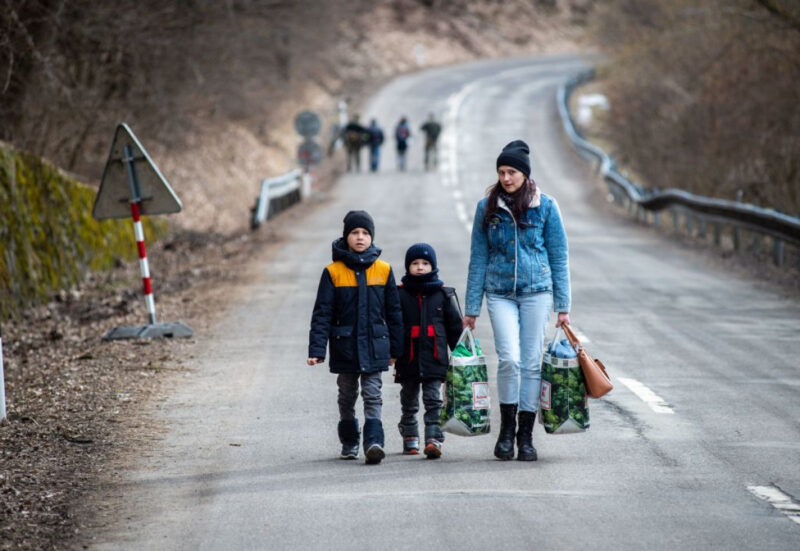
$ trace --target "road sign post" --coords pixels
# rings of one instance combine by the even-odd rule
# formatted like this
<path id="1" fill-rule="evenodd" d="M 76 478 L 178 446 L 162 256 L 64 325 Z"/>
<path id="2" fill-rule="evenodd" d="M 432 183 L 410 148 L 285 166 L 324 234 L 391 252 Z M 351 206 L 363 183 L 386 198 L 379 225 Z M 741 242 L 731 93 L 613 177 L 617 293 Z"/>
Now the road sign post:
<path id="1" fill-rule="evenodd" d="M 93 210 L 93 216 L 97 219 L 132 217 L 149 323 L 144 325 L 115 327 L 102 338 L 109 340 L 132 338 L 177 337 L 191 337 L 193 330 L 181 322 L 157 323 L 155 305 L 146 252 L 141 215 L 150 215 L 174 213 L 182 211 L 182 204 L 168 183 L 127 124 L 121 123 L 117 128 Z"/>
<path id="2" fill-rule="evenodd" d="M 321 126 L 321 122 L 320 118 L 316 113 L 306 110 L 298 114 L 295 119 L 295 127 L 298 133 L 305 138 L 298 148 L 297 155 L 298 163 L 303 167 L 303 175 L 301 191 L 301 196 L 305 198 L 311 195 L 312 178 L 310 172 L 311 167 L 321 163 L 323 156 L 323 151 L 320 145 L 315 142 L 312 138 L 319 133 Z"/>

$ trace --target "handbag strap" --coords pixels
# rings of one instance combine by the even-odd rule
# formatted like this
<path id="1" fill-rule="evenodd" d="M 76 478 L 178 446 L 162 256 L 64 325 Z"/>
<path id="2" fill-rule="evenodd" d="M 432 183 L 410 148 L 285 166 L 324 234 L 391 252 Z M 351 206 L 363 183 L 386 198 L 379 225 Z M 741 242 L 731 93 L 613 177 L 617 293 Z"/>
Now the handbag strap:
<path id="1" fill-rule="evenodd" d="M 563 329 L 564 333 L 572 346 L 576 353 L 580 353 L 582 346 L 579 340 L 571 328 L 568 323 L 562 323 L 560 327 Z"/>

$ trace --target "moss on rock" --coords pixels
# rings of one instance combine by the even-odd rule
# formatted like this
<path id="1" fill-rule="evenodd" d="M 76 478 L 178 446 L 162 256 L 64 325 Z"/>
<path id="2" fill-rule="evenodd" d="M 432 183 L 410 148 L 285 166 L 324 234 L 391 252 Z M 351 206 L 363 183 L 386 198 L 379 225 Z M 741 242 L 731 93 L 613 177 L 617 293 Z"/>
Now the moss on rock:
<path id="1" fill-rule="evenodd" d="M 56 167 L 34 155 L 18 151 L 0 142 L 0 320 L 6 319 L 23 308 L 45 301 L 55 292 L 76 284 L 90 271 L 107 269 L 119 260 L 128 260 L 137 256 L 131 220 L 95 220 L 91 214 L 97 191 L 64 174 Z M 150 242 L 166 235 L 168 226 L 165 220 L 144 218 L 146 238 Z"/>

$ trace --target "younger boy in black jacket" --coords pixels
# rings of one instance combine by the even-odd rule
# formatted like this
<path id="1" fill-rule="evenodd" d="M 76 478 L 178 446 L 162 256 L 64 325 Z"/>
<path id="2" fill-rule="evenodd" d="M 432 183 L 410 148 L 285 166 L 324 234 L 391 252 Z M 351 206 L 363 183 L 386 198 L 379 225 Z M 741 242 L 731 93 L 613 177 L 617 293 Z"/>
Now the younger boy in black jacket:
<path id="1" fill-rule="evenodd" d="M 401 401 L 402 415 L 398 427 L 403 439 L 403 453 L 407 455 L 419 454 L 419 431 L 417 421 L 420 387 L 425 408 L 425 444 L 424 453 L 428 459 L 440 458 L 444 436 L 439 424 L 439 419 L 442 406 L 441 385 L 445 379 L 448 363 L 448 347 L 454 348 L 462 331 L 462 321 L 454 289 L 443 285 L 439 279 L 435 250 L 427 243 L 416 243 L 409 248 L 405 257 L 406 274 L 400 287 L 400 300 L 403 316 L 403 351 L 395 365 L 395 382 L 401 384 Z"/>
<path id="2" fill-rule="evenodd" d="M 340 458 L 345 459 L 357 459 L 359 444 L 359 425 L 355 410 L 360 381 L 365 415 L 363 441 L 366 463 L 377 464 L 384 458 L 384 434 L 381 421 L 381 373 L 394 364 L 402 349 L 402 314 L 400 309 L 398 292 L 390 265 L 378 258 L 382 251 L 373 244 L 374 222 L 366 211 L 351 211 L 345 216 L 343 236 L 332 243 L 333 262 L 324 269 L 319 285 L 311 322 L 307 363 L 311 366 L 324 361 L 328 342 L 330 346 L 329 369 L 337 374 L 339 414 L 338 432 L 342 447 Z"/>

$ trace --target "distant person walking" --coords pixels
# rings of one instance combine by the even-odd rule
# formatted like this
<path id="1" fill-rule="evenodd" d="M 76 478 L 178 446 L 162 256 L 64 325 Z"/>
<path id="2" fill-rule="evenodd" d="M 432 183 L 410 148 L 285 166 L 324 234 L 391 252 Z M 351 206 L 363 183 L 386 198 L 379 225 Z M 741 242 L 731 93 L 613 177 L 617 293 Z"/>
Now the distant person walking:
<path id="1" fill-rule="evenodd" d="M 360 124 L 358 115 L 354 115 L 343 130 L 344 141 L 347 153 L 347 172 L 351 171 L 360 172 L 360 152 L 362 147 L 368 140 L 368 130 Z"/>
<path id="2" fill-rule="evenodd" d="M 395 129 L 395 135 L 397 159 L 397 169 L 404 172 L 406 168 L 406 157 L 408 146 L 408 141 L 411 136 L 410 128 L 407 119 L 404 115 L 398 123 Z"/>
<path id="3" fill-rule="evenodd" d="M 464 324 L 474 329 L 485 293 L 498 359 L 497 383 L 501 414 L 501 425 L 494 452 L 497 459 L 513 459 L 515 431 L 518 451 L 517 460 L 534 462 L 537 458 L 532 435 L 541 389 L 541 363 L 546 327 L 551 311 L 558 312 L 556 327 L 568 322 L 571 298 L 567 237 L 558 205 L 553 198 L 542 193 L 530 176 L 531 167 L 528 144 L 516 139 L 503 149 L 496 161 L 497 182 L 488 189 L 488 196 L 479 201 L 473 221 Z"/>
<path id="4" fill-rule="evenodd" d="M 382 129 L 378 125 L 377 121 L 373 117 L 368 128 L 369 138 L 370 164 L 370 170 L 373 172 L 378 172 L 380 161 L 380 149 L 384 141 L 384 134 Z"/>
<path id="5" fill-rule="evenodd" d="M 420 127 L 425 135 L 425 139 L 424 160 L 425 170 L 436 169 L 438 162 L 437 141 L 442 129 L 441 125 L 436 121 L 433 113 L 430 113 L 428 120 Z"/>

